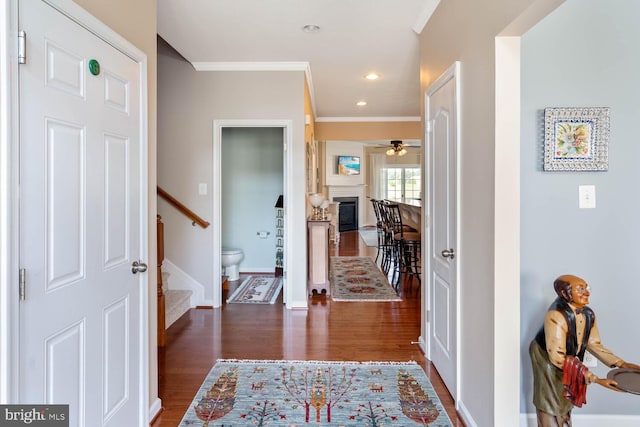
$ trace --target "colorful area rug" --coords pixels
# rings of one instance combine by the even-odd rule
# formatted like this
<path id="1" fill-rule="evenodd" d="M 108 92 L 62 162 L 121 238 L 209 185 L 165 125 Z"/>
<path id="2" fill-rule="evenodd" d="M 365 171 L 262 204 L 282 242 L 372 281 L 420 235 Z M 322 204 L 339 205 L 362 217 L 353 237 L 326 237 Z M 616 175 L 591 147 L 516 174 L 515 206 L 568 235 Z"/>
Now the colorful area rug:
<path id="1" fill-rule="evenodd" d="M 334 301 L 369 301 L 373 302 L 386 301 L 400 301 L 401 299 L 390 284 L 387 278 L 371 258 L 365 257 L 331 257 L 330 262 L 331 288 L 331 296 Z"/>
<path id="2" fill-rule="evenodd" d="M 271 276 L 248 276 L 227 300 L 227 303 L 242 303 L 265 304 L 273 304 L 276 300 L 282 287 L 282 278 Z"/>
<path id="3" fill-rule="evenodd" d="M 418 426 L 453 427 L 451 422 L 426 375 L 416 362 L 349 362 L 218 360 L 208 375 L 183 418 L 179 426 L 219 427 L 224 426 L 333 426 L 337 427 L 388 426 Z"/>

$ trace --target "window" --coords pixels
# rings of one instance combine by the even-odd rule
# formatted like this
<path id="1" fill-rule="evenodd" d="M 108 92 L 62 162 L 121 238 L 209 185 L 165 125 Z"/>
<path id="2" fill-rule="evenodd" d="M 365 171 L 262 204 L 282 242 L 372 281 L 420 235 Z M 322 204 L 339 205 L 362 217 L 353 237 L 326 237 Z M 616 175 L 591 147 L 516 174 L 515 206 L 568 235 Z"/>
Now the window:
<path id="1" fill-rule="evenodd" d="M 382 198 L 400 201 L 407 199 L 417 199 L 421 197 L 421 172 L 419 167 L 387 167 L 381 169 L 381 180 Z"/>

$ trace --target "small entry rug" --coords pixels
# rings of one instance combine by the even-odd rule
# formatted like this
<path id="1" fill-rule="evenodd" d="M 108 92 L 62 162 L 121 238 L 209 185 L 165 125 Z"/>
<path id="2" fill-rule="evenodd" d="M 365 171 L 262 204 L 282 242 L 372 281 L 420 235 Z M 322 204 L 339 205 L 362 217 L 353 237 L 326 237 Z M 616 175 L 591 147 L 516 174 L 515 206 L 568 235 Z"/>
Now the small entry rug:
<path id="1" fill-rule="evenodd" d="M 337 427 L 388 426 L 419 426 L 452 427 L 452 423 L 422 368 L 416 362 L 353 362 L 232 360 L 220 359 L 212 368 L 179 425 L 184 426 L 220 427 L 225 426 L 333 426 Z"/>
<path id="2" fill-rule="evenodd" d="M 359 232 L 360 236 L 368 247 L 377 247 L 378 245 L 378 234 L 377 229 L 366 229 L 362 228 L 364 229 L 359 229 Z"/>
<path id="3" fill-rule="evenodd" d="M 330 262 L 331 286 L 331 296 L 334 301 L 369 301 L 373 302 L 386 301 L 402 301 L 390 284 L 387 278 L 371 258 L 365 257 L 331 257 Z"/>
<path id="4" fill-rule="evenodd" d="M 282 278 L 271 276 L 248 276 L 227 300 L 227 303 L 242 303 L 265 304 L 273 304 L 276 300 L 280 292 L 282 285 Z"/>

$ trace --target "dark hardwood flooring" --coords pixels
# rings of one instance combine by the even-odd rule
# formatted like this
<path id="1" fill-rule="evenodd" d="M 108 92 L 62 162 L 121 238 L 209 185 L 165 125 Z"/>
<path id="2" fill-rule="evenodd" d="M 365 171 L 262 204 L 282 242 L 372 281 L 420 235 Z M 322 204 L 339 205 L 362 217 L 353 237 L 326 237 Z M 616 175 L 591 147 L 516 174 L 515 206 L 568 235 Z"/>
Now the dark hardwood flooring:
<path id="1" fill-rule="evenodd" d="M 458 417 L 451 397 L 434 367 L 414 342 L 418 339 L 420 332 L 421 300 L 419 283 L 408 276 L 401 285 L 402 302 L 388 303 L 356 302 L 332 302 L 330 297 L 320 296 L 311 299 L 308 310 L 287 310 L 282 303 L 282 294 L 274 305 L 226 304 L 216 309 L 192 309 L 175 322 L 167 331 L 167 346 L 159 349 L 159 392 L 164 409 L 150 425 L 154 427 L 177 427 L 206 375 L 218 358 L 316 360 L 394 361 L 416 360 L 425 370 L 455 427 L 464 427 L 462 420 Z M 340 247 L 331 246 L 330 256 L 375 256 L 376 248 L 366 246 L 356 231 L 341 233 Z M 232 292 L 241 281 L 232 282 L 224 292 Z"/>

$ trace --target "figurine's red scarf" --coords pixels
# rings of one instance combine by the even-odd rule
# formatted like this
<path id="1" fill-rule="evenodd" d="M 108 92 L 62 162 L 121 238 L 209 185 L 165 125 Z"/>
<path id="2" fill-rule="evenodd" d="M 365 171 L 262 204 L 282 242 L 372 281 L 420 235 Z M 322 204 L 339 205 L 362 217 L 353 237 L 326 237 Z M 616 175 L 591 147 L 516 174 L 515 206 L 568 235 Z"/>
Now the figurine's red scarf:
<path id="1" fill-rule="evenodd" d="M 586 395 L 587 385 L 585 379 L 585 374 L 589 369 L 577 358 L 573 356 L 566 356 L 563 368 L 563 382 L 564 390 L 563 394 L 574 406 L 579 407 L 586 403 Z"/>

